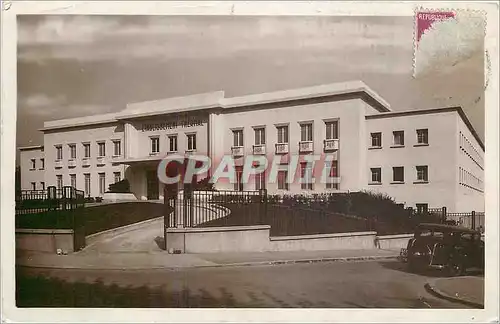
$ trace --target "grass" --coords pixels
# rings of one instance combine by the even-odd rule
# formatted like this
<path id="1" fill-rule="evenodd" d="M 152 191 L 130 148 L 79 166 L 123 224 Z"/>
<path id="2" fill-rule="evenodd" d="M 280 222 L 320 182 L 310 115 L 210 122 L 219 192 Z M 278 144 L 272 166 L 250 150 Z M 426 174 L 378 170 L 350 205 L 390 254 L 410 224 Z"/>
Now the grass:
<path id="1" fill-rule="evenodd" d="M 76 222 L 75 227 L 81 229 L 83 226 L 85 235 L 89 235 L 106 230 L 131 224 L 150 219 L 156 218 L 161 216 L 165 213 L 163 204 L 144 202 L 129 202 L 125 203 L 121 203 L 81 208 L 74 210 L 60 210 L 21 215 L 16 215 L 16 228 L 23 228 L 48 229 L 74 229 L 74 221 Z"/>
<path id="2" fill-rule="evenodd" d="M 267 213 L 263 213 L 262 207 L 258 204 L 248 204 L 246 205 L 233 203 L 223 205 L 231 210 L 231 214 L 229 216 L 201 224 L 199 227 L 234 226 L 271 225 L 270 232 L 270 236 L 288 236 L 354 232 L 375 231 L 380 235 L 412 233 L 417 222 L 411 222 L 406 220 L 386 222 L 377 221 L 376 219 L 367 219 L 360 217 L 318 210 L 313 208 L 295 207 L 279 205 L 268 205 Z"/>

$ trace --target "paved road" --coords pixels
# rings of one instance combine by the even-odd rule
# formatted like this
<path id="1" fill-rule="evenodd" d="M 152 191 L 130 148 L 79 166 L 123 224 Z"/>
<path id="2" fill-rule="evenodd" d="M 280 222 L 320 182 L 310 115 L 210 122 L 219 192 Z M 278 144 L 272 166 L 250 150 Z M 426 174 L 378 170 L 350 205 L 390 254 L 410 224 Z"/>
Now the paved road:
<path id="1" fill-rule="evenodd" d="M 363 262 L 343 262 L 215 268 L 194 268 L 181 270 L 115 271 L 77 270 L 19 269 L 18 306 L 44 306 L 147 307 L 345 307 L 433 308 L 465 308 L 463 306 L 435 298 L 425 291 L 424 287 L 427 277 L 406 272 L 403 265 L 395 261 L 367 261 Z M 31 279 L 36 273 L 64 280 L 57 283 Z M 75 285 L 67 282 L 80 282 Z"/>

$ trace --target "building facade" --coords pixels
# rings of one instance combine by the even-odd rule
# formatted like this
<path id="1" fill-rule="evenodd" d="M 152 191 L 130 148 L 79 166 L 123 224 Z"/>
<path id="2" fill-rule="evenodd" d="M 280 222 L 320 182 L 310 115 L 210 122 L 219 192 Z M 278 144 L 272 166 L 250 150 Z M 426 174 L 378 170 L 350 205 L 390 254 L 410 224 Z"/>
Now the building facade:
<path id="1" fill-rule="evenodd" d="M 484 146 L 460 107 L 392 112 L 388 103 L 362 82 L 356 81 L 225 99 L 223 91 L 130 104 L 123 110 L 117 113 L 46 122 L 42 131 L 44 135 L 44 147 L 21 148 L 22 189 L 45 185 L 72 185 L 84 191 L 87 196 L 102 196 L 110 184 L 124 178 L 128 179 L 137 199 L 163 199 L 163 184 L 158 181 L 157 168 L 161 160 L 169 154 L 179 154 L 188 158 L 194 154 L 209 156 L 215 166 L 223 156 L 231 156 L 234 160 L 237 183 L 218 181 L 214 187 L 223 190 L 253 190 L 265 188 L 271 193 L 336 192 L 367 190 L 385 193 L 406 206 L 420 208 L 445 206 L 451 211 L 484 211 Z M 328 156 L 333 160 L 329 170 L 334 179 L 326 183 L 286 182 L 288 172 L 295 173 L 290 163 L 291 157 L 297 156 L 300 162 L 309 154 Z M 280 155 L 280 164 L 277 182 L 267 182 L 268 171 L 243 184 L 240 179 L 245 156 L 262 154 L 269 161 Z M 33 159 L 46 161 L 44 171 L 30 168 Z M 309 172 L 304 164 L 299 164 L 297 172 L 303 176 Z"/>

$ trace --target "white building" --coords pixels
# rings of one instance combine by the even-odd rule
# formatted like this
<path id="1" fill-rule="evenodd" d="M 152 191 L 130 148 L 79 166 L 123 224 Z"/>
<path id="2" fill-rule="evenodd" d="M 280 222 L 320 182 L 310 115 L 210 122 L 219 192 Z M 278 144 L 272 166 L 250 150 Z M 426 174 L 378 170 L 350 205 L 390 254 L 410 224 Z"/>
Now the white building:
<path id="1" fill-rule="evenodd" d="M 208 155 L 215 165 L 224 155 L 233 155 L 238 175 L 244 156 L 252 154 L 265 154 L 271 162 L 276 155 L 332 154 L 334 161 L 333 168 L 339 180 L 329 184 L 317 183 L 309 185 L 296 182 L 286 184 L 281 172 L 277 183 L 267 183 L 258 179 L 244 184 L 232 184 L 226 181 L 216 183 L 216 189 L 239 190 L 254 190 L 265 186 L 269 192 L 297 193 L 305 191 L 324 192 L 369 190 L 386 193 L 407 206 L 447 207 L 449 211 L 484 211 L 484 146 L 460 107 L 392 112 L 388 103 L 362 82 L 357 81 L 231 98 L 225 98 L 223 91 L 130 104 L 123 110 L 116 113 L 44 122 L 44 147 L 21 148 L 22 189 L 39 189 L 51 185 L 72 185 L 84 191 L 87 196 L 102 196 L 110 184 L 125 177 L 131 183 L 131 189 L 138 199 L 162 199 L 163 188 L 156 174 L 158 164 L 164 156 L 171 153 Z M 44 172 L 40 170 L 42 159 L 45 159 Z"/>

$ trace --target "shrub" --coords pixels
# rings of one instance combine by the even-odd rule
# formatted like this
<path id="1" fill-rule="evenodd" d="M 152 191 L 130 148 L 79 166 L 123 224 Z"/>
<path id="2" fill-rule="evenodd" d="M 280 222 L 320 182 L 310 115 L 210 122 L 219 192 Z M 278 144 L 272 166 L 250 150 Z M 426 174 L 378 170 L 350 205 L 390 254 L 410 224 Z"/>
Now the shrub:
<path id="1" fill-rule="evenodd" d="M 130 193 L 130 185 L 128 180 L 126 179 L 124 179 L 120 181 L 109 185 L 109 192 L 112 193 Z"/>
<path id="2" fill-rule="evenodd" d="M 100 203 L 102 202 L 103 198 L 101 197 L 96 197 L 95 200 L 95 202 Z"/>
<path id="3" fill-rule="evenodd" d="M 215 187 L 214 189 L 214 184 L 209 182 L 210 178 L 207 177 L 207 178 L 201 180 L 194 185 L 193 188 L 194 191 L 216 191 Z"/>

